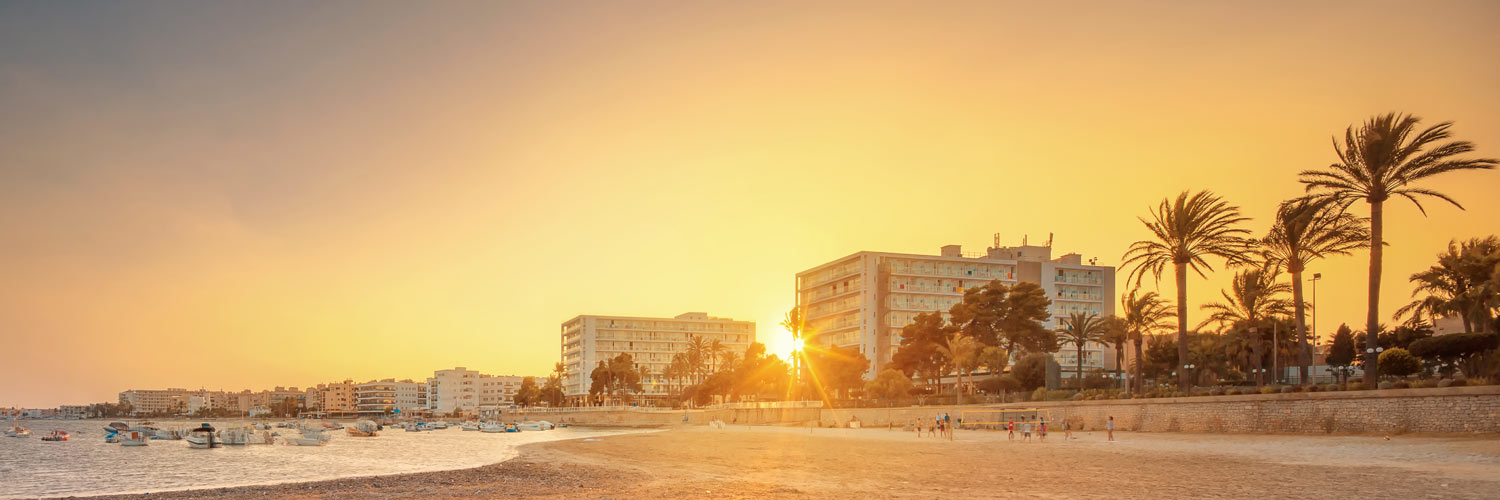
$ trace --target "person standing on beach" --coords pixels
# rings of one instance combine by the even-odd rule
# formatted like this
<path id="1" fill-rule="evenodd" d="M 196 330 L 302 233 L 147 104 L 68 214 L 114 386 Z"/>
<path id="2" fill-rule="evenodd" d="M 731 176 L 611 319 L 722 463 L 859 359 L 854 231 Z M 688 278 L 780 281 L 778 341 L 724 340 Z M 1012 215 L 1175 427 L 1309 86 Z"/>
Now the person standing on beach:
<path id="1" fill-rule="evenodd" d="M 1114 429 L 1113 416 L 1109 416 L 1106 423 L 1107 437 L 1107 441 L 1113 441 L 1113 431 Z"/>
<path id="2" fill-rule="evenodd" d="M 1015 437 L 1015 424 L 1014 419 L 1010 419 L 1007 425 L 1008 435 L 1008 439 L 1013 442 Z"/>
<path id="3" fill-rule="evenodd" d="M 1025 442 L 1030 442 L 1031 436 L 1031 425 L 1028 421 L 1022 424 L 1023 440 Z"/>
<path id="4" fill-rule="evenodd" d="M 1065 434 L 1064 438 L 1066 442 L 1067 441 L 1072 439 L 1071 434 L 1071 424 L 1069 420 L 1065 419 L 1064 424 L 1064 428 Z"/>
<path id="5" fill-rule="evenodd" d="M 914 419 L 913 426 L 917 437 L 922 437 L 922 428 L 921 421 L 918 417 L 918 419 Z"/>
<path id="6" fill-rule="evenodd" d="M 1047 430 L 1047 425 L 1045 420 L 1042 420 L 1039 425 L 1039 432 L 1038 441 L 1041 442 L 1045 441 Z"/>

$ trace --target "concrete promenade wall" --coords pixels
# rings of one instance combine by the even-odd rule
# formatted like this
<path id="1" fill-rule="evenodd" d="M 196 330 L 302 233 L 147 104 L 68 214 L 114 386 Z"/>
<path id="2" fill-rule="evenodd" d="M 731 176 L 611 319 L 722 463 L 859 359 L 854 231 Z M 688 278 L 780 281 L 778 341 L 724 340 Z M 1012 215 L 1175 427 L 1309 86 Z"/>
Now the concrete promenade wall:
<path id="1" fill-rule="evenodd" d="M 1036 408 L 1049 410 L 1053 430 L 1065 420 L 1078 429 L 1103 429 L 1107 417 L 1114 416 L 1117 429 L 1153 432 L 1263 433 L 1342 433 L 1377 434 L 1426 433 L 1500 433 L 1500 386 L 1249 395 L 1179 398 L 1013 403 L 1000 405 L 875 409 L 824 410 L 819 425 L 832 426 L 856 416 L 865 427 L 901 426 L 919 418 L 925 422 L 945 410 L 954 418 L 976 410 Z"/>
<path id="2" fill-rule="evenodd" d="M 1064 418 L 1077 429 L 1102 429 L 1107 416 L 1114 416 L 1117 429 L 1148 432 L 1401 434 L 1406 433 L 1500 433 L 1500 386 L 1218 396 L 1116 400 L 1039 402 L 981 405 L 843 409 L 734 409 L 581 411 L 507 415 L 582 425 L 680 425 L 686 415 L 689 424 L 705 424 L 717 418 L 731 425 L 816 425 L 824 427 L 843 426 L 852 418 L 857 418 L 865 428 L 899 427 L 918 419 L 929 421 L 938 413 L 946 412 L 956 419 L 968 412 L 974 422 L 974 411 L 1035 408 L 1050 410 L 1051 425 L 1059 431 Z"/>

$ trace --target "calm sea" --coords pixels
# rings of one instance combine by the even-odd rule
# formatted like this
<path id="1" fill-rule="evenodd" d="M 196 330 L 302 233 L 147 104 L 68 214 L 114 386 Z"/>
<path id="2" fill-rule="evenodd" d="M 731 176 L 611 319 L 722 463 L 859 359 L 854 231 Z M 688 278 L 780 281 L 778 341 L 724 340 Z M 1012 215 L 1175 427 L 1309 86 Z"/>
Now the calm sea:
<path id="1" fill-rule="evenodd" d="M 519 444 L 614 435 L 633 431 L 570 428 L 516 433 L 484 433 L 456 428 L 415 433 L 390 428 L 373 438 L 348 437 L 342 430 L 328 433 L 334 438 L 325 446 L 256 445 L 236 446 L 213 449 L 190 449 L 184 440 L 157 440 L 139 448 L 104 443 L 106 421 L 31 421 L 22 423 L 33 431 L 30 439 L 0 437 L 0 498 L 18 498 L 156 492 L 172 490 L 297 482 L 337 478 L 466 468 L 499 462 L 514 457 Z M 56 427 L 74 433 L 68 442 L 44 442 L 40 438 Z M 158 427 L 199 425 L 186 422 L 158 422 Z M 293 429 L 272 429 L 285 434 L 296 435 Z M 9 422 L 0 422 L 0 427 L 9 428 Z M 216 421 L 216 429 L 227 425 Z"/>

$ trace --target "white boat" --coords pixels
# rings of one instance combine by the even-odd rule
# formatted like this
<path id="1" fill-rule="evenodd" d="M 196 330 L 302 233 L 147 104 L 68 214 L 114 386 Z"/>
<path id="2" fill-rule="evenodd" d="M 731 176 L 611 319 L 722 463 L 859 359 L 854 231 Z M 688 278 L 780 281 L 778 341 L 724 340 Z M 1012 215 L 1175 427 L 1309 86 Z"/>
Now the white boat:
<path id="1" fill-rule="evenodd" d="M 119 443 L 123 446 L 146 446 L 151 439 L 149 430 L 141 428 L 131 428 L 119 432 L 117 437 Z"/>
<path id="2" fill-rule="evenodd" d="M 250 428 L 246 427 L 234 427 L 221 430 L 218 434 L 218 438 L 223 445 L 234 445 L 236 446 L 249 444 L 254 431 Z"/>
<path id="3" fill-rule="evenodd" d="M 535 422 L 524 422 L 517 424 L 523 431 L 534 431 L 551 430 L 555 426 L 548 421 L 537 421 Z"/>
<path id="4" fill-rule="evenodd" d="M 406 423 L 402 425 L 406 432 L 419 432 L 423 430 L 419 424 L 411 423 Z"/>
<path id="5" fill-rule="evenodd" d="M 30 430 L 23 426 L 13 424 L 12 426 L 5 431 L 5 437 L 22 438 L 30 438 Z"/>
<path id="6" fill-rule="evenodd" d="M 360 420 L 352 426 L 345 427 L 347 434 L 352 437 L 376 437 L 381 429 L 379 425 L 372 421 L 366 420 Z"/>
<path id="7" fill-rule="evenodd" d="M 190 430 L 184 439 L 188 441 L 189 447 L 195 449 L 200 449 L 219 448 L 223 444 L 218 438 L 214 428 L 209 423 L 204 423 L 200 427 Z"/>
<path id="8" fill-rule="evenodd" d="M 499 422 L 485 422 L 479 426 L 479 430 L 486 433 L 502 433 L 506 432 L 506 425 Z"/>
<path id="9" fill-rule="evenodd" d="M 283 438 L 286 443 L 290 445 L 303 446 L 324 446 L 331 440 L 331 436 L 326 433 L 320 428 L 302 428 L 299 436 L 284 436 Z"/>
<path id="10" fill-rule="evenodd" d="M 460 425 L 461 431 L 481 431 L 481 424 L 477 422 L 465 422 Z"/>

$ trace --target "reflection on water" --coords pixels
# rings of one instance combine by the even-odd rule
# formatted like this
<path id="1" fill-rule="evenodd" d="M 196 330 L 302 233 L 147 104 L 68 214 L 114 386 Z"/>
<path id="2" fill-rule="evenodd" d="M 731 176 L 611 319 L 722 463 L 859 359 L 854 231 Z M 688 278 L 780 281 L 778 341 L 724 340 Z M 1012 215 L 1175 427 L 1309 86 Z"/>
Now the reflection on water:
<path id="1" fill-rule="evenodd" d="M 330 432 L 333 441 L 324 446 L 254 445 L 192 450 L 184 440 L 158 440 L 138 448 L 104 443 L 106 421 L 26 421 L 34 436 L 25 439 L 0 437 L 0 498 L 152 492 L 198 488 L 294 482 L 337 478 L 466 468 L 502 461 L 516 456 L 516 446 L 528 443 L 618 434 L 626 431 L 570 428 L 516 433 L 485 433 L 462 430 L 455 426 L 443 431 L 410 432 L 390 428 L 373 438 L 349 437 L 342 430 Z M 39 438 L 58 428 L 74 433 L 68 442 L 44 442 Z M 158 427 L 186 426 L 197 427 L 198 423 L 162 422 Z M 293 429 L 272 429 L 283 434 L 296 435 Z M 219 422 L 212 425 L 221 429 L 230 424 Z"/>

